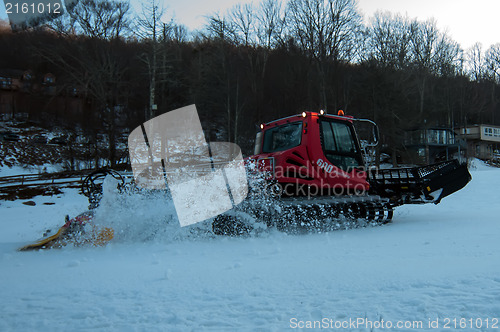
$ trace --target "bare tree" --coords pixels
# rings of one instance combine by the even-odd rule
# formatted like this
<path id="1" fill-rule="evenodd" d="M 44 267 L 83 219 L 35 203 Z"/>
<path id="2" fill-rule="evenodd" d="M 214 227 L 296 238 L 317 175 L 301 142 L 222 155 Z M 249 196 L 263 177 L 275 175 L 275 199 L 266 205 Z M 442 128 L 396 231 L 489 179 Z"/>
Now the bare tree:
<path id="1" fill-rule="evenodd" d="M 147 66 L 149 77 L 149 106 L 146 112 L 146 119 L 150 119 L 154 117 L 157 108 L 156 99 L 156 93 L 157 77 L 159 69 L 158 59 L 160 50 L 158 43 L 159 38 L 167 28 L 168 24 L 162 21 L 165 11 L 156 0 L 151 0 L 151 1 L 142 5 L 142 12 L 139 19 L 136 34 L 147 43 L 149 47 L 146 52 L 141 55 L 141 59 Z"/>
<path id="2" fill-rule="evenodd" d="M 257 35 L 259 40 L 259 44 L 268 49 L 281 43 L 284 44 L 283 35 L 286 23 L 286 14 L 283 9 L 282 3 L 278 0 L 263 0 L 260 4 L 257 14 L 257 18 L 259 25 L 257 31 Z"/>
<path id="3" fill-rule="evenodd" d="M 303 51 L 312 59 L 317 63 L 319 76 L 321 81 L 321 106 L 327 109 L 327 84 L 326 79 L 329 75 L 328 70 L 328 64 L 332 63 L 335 67 L 341 60 L 346 61 L 350 61 L 355 55 L 355 47 L 356 35 L 359 31 L 361 22 L 361 18 L 356 8 L 356 4 L 355 0 L 291 0 L 288 4 L 288 9 L 287 16 L 292 37 L 296 38 Z"/>
<path id="4" fill-rule="evenodd" d="M 462 51 L 458 43 L 452 39 L 447 33 L 443 33 L 440 39 L 437 50 L 437 54 L 434 59 L 435 63 L 435 68 L 434 73 L 439 76 L 450 77 L 448 76 L 453 76 L 460 72 L 461 61 Z"/>
<path id="5" fill-rule="evenodd" d="M 65 13 L 47 22 L 45 26 L 51 29 L 60 35 L 65 36 L 76 35 L 76 21 L 74 17 L 65 12 Z"/>
<path id="6" fill-rule="evenodd" d="M 423 22 L 415 20 L 411 23 L 411 35 L 410 41 L 412 53 L 412 63 L 420 69 L 425 69 L 432 71 L 433 63 L 433 59 L 436 53 L 436 48 L 440 37 L 440 33 L 436 25 L 436 21 L 433 19 Z"/>
<path id="7" fill-rule="evenodd" d="M 408 67 L 410 60 L 410 47 L 409 43 L 410 35 L 410 23 L 407 17 L 392 14 L 388 12 L 377 12 L 370 22 L 368 36 L 368 58 L 376 61 L 379 65 L 396 69 L 404 69 Z"/>
<path id="8" fill-rule="evenodd" d="M 419 108 L 419 117 L 423 116 L 424 111 L 426 84 L 430 74 L 440 75 L 454 70 L 454 65 L 458 59 L 459 53 L 459 49 L 458 44 L 451 39 L 447 34 L 439 31 L 435 20 L 432 19 L 424 22 L 414 20 L 411 24 L 410 46 L 411 48 L 411 63 L 414 72 L 419 81 L 418 88 L 420 97 Z"/>
<path id="9" fill-rule="evenodd" d="M 485 59 L 485 74 L 488 78 L 491 83 L 491 105 L 492 103 L 491 112 L 491 121 L 494 125 L 496 119 L 495 112 L 499 103 L 499 99 L 497 96 L 498 84 L 500 84 L 500 44 L 493 44 L 486 52 Z"/>
<path id="10" fill-rule="evenodd" d="M 165 13 L 165 9 L 158 0 L 151 0 L 142 3 L 141 13 L 139 15 L 135 29 L 135 33 L 139 39 L 146 40 L 157 40 L 162 33 L 163 29 L 163 24 L 167 21 L 164 17 Z"/>
<path id="11" fill-rule="evenodd" d="M 252 45 L 254 43 L 255 25 L 255 16 L 254 9 L 252 4 L 237 4 L 231 8 L 228 16 L 231 22 L 238 41 L 241 41 L 242 44 L 246 46 Z"/>
<path id="12" fill-rule="evenodd" d="M 447 62 L 447 65 L 451 65 L 456 64 L 459 54 L 459 48 L 457 43 L 450 38 L 446 32 L 441 32 L 437 27 L 435 19 L 431 19 L 423 22 L 415 20 L 411 23 L 411 28 L 410 43 L 412 56 L 411 61 L 414 67 L 419 70 L 424 70 L 430 73 L 439 75 L 443 73 L 443 62 Z"/>
<path id="13" fill-rule="evenodd" d="M 188 41 L 189 37 L 189 32 L 188 28 L 184 25 L 171 22 L 171 23 L 163 25 L 162 35 L 162 40 L 163 42 L 167 41 L 171 41 L 181 44 L 179 43 L 184 43 Z"/>
<path id="14" fill-rule="evenodd" d="M 224 16 L 219 13 L 215 13 L 207 18 L 208 22 L 206 28 L 208 35 L 204 37 L 211 39 L 231 44 L 235 44 L 237 40 L 237 36 L 234 24 L 231 20 Z"/>
<path id="15" fill-rule="evenodd" d="M 486 66 L 485 59 L 483 55 L 482 46 L 480 43 L 475 43 L 472 47 L 467 50 L 465 54 L 466 58 L 466 62 L 468 70 L 470 76 L 474 81 L 479 82 L 484 78 Z"/>
<path id="16" fill-rule="evenodd" d="M 485 62 L 487 67 L 487 71 L 489 75 L 496 83 L 500 84 L 500 44 L 493 44 L 488 50 L 487 49 Z"/>
<path id="17" fill-rule="evenodd" d="M 290 0 L 288 14 L 291 31 L 294 37 L 298 38 L 301 47 L 313 57 L 319 59 L 324 59 L 328 58 L 334 61 L 349 59 L 352 55 L 353 49 L 352 41 L 357 30 L 360 26 L 361 20 L 356 8 L 356 2 L 353 0 Z"/>
<path id="18" fill-rule="evenodd" d="M 72 21 L 76 22 L 78 29 L 85 35 L 90 37 L 108 39 L 117 38 L 121 36 L 129 26 L 130 22 L 128 16 L 131 4 L 127 1 L 105 0 L 80 0 L 69 12 Z"/>

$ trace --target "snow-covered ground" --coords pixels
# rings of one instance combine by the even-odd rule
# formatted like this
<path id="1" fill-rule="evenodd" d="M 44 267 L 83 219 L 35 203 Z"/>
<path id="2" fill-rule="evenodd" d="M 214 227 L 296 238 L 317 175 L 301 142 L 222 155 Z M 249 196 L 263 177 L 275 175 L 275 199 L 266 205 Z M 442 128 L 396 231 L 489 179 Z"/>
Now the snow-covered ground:
<path id="1" fill-rule="evenodd" d="M 46 165 L 36 166 L 24 167 L 20 166 L 6 167 L 0 167 L 0 177 L 23 175 L 37 174 L 44 173 L 50 173 L 61 172 L 63 169 L 62 165 L 44 164 Z"/>
<path id="2" fill-rule="evenodd" d="M 172 206 L 164 203 L 164 197 L 115 196 L 109 192 L 98 212 L 99 223 L 109 223 L 115 230 L 115 238 L 106 248 L 70 248 L 33 252 L 17 252 L 16 248 L 39 237 L 45 229 L 62 225 L 65 213 L 73 216 L 86 209 L 86 199 L 71 189 L 59 197 L 35 197 L 35 206 L 24 206 L 21 201 L 10 202 L 0 201 L 0 331 L 58 331 L 81 330 L 119 331 L 284 331 L 313 326 L 345 331 L 445 331 L 459 329 L 463 331 L 500 331 L 500 170 L 478 164 L 471 171 L 473 179 L 466 188 L 445 199 L 440 205 L 406 206 L 397 208 L 393 224 L 320 234 L 290 235 L 272 231 L 251 238 L 223 238 L 204 234 L 203 227 L 179 229 L 173 221 Z"/>

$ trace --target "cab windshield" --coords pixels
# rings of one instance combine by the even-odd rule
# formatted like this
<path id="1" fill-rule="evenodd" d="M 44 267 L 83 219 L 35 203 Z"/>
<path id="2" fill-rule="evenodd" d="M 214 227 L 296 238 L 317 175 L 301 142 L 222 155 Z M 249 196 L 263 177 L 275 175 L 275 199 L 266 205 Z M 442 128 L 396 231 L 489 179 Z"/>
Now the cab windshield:
<path id="1" fill-rule="evenodd" d="M 282 125 L 265 131 L 262 152 L 265 153 L 288 150 L 301 144 L 302 132 L 302 122 L 295 122 L 288 124 Z"/>
<path id="2" fill-rule="evenodd" d="M 363 166 L 361 156 L 355 137 L 353 128 L 346 123 L 337 121 L 321 120 L 321 137 L 323 150 L 328 161 L 337 167 L 345 171 L 351 170 L 355 167 Z"/>

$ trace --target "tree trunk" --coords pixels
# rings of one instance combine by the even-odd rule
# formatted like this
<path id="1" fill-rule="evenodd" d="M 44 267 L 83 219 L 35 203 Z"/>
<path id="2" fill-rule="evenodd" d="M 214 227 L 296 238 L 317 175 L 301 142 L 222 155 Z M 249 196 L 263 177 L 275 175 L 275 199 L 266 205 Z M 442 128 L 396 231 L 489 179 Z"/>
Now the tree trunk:
<path id="1" fill-rule="evenodd" d="M 230 141 L 231 135 L 231 111 L 230 92 L 230 80 L 228 76 L 227 81 L 227 124 L 227 135 L 228 141 Z"/>
<path id="2" fill-rule="evenodd" d="M 236 90 L 235 109 L 234 130 L 234 143 L 238 144 L 238 126 L 239 114 L 241 110 L 239 106 L 239 77 L 237 80 L 236 86 Z"/>
<path id="3" fill-rule="evenodd" d="M 420 87 L 420 99 L 419 112 L 419 116 L 421 119 L 424 114 L 424 107 L 425 93 L 426 79 L 427 78 L 423 77 L 421 86 Z"/>

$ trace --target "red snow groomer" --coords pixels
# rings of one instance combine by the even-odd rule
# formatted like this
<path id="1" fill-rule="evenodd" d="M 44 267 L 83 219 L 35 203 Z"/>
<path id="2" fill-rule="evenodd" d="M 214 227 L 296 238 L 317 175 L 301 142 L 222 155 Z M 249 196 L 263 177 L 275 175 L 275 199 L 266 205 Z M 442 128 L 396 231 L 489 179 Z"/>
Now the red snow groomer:
<path id="1" fill-rule="evenodd" d="M 246 159 L 250 166 L 249 179 L 258 177 L 261 181 L 249 181 L 251 192 L 246 201 L 236 208 L 215 218 L 213 224 L 213 229 L 216 234 L 236 235 L 249 232 L 260 223 L 286 230 L 304 230 L 315 228 L 327 230 L 369 223 L 387 223 L 392 219 L 394 207 L 406 204 L 439 203 L 441 199 L 462 188 L 470 181 L 471 177 L 466 166 L 454 160 L 422 167 L 379 169 L 368 167 L 365 162 L 366 148 L 378 145 L 378 129 L 376 124 L 370 120 L 346 116 L 341 110 L 336 116 L 320 111 L 303 113 L 263 124 L 256 137 L 254 155 Z M 355 126 L 358 122 L 371 126 L 371 140 L 361 145 Z"/>

